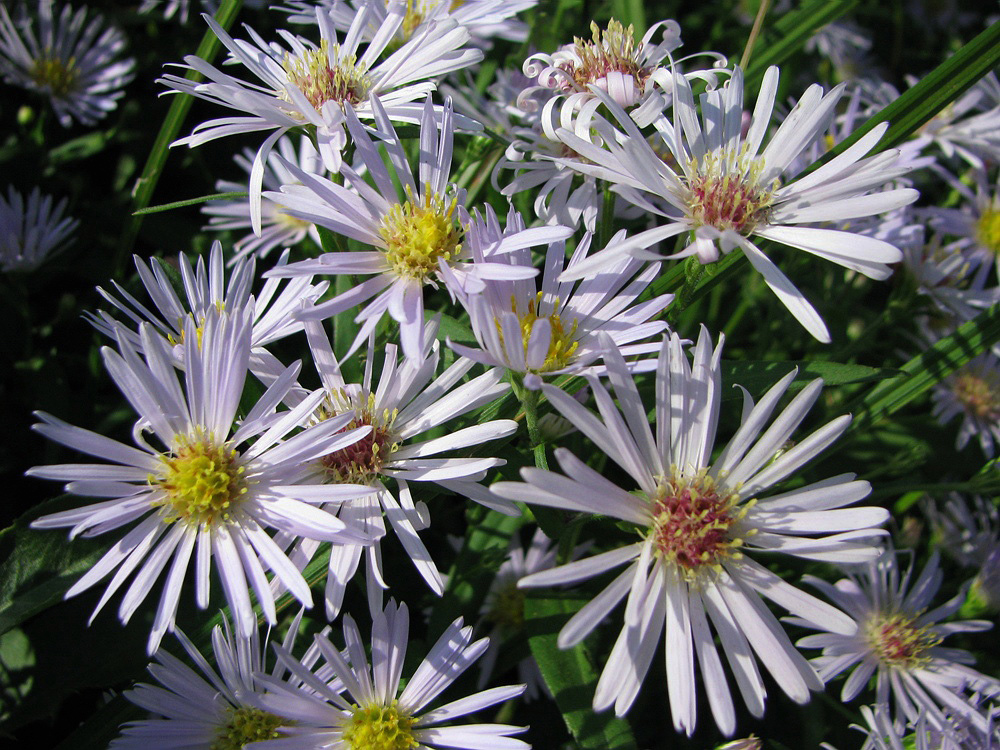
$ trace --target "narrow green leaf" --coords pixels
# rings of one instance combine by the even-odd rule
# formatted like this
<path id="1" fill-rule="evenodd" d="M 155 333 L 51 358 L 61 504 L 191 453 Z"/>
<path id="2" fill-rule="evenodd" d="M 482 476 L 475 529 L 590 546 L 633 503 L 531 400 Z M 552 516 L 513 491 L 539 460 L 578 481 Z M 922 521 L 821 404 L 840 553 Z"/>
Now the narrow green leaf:
<path id="1" fill-rule="evenodd" d="M 753 90 L 762 78 L 765 71 L 771 65 L 780 65 L 801 49 L 805 42 L 819 29 L 849 12 L 858 4 L 858 0 L 814 0 L 795 10 L 785 14 L 772 24 L 765 18 L 763 37 L 757 41 L 750 64 L 744 74 L 748 89 Z"/>
<path id="2" fill-rule="evenodd" d="M 740 391 L 730 386 L 741 385 L 757 397 L 794 369 L 798 367 L 798 373 L 789 389 L 794 390 L 817 378 L 823 378 L 826 386 L 835 386 L 880 381 L 898 374 L 898 370 L 883 368 L 875 368 L 859 365 L 817 361 L 722 361 L 722 373 L 725 386 L 722 395 L 724 401 L 740 398 Z"/>
<path id="3" fill-rule="evenodd" d="M 143 170 L 132 191 L 134 208 L 138 211 L 147 207 L 163 170 L 171 142 L 175 140 L 193 102 L 193 97 L 185 94 L 176 94 L 162 124 Z M 133 215 L 132 220 L 126 224 L 115 265 L 118 269 L 130 252 L 137 236 L 142 219 L 141 215 Z M 242 7 L 242 0 L 222 0 L 215 18 L 222 28 L 228 30 Z M 218 53 L 221 43 L 214 33 L 208 28 L 195 53 L 197 57 L 211 63 Z M 186 77 L 196 81 L 201 80 L 200 74 L 190 70 Z"/>
<path id="4" fill-rule="evenodd" d="M 962 325 L 951 335 L 940 340 L 926 350 L 903 365 L 898 375 L 882 381 L 863 397 L 854 407 L 855 417 L 850 429 L 855 433 L 882 417 L 892 414 L 923 394 L 954 371 L 988 349 L 1000 340 L 1000 304 L 995 304 L 972 320 Z"/>
<path id="5" fill-rule="evenodd" d="M 238 198 L 246 198 L 250 194 L 246 191 L 233 191 L 206 195 L 190 199 L 175 201 L 170 203 L 139 209 L 133 212 L 132 216 L 140 216 L 167 211 L 175 209 L 199 204 L 216 200 L 222 200 Z"/>
<path id="6" fill-rule="evenodd" d="M 598 714 L 592 709 L 592 700 L 598 679 L 598 673 L 584 645 L 580 644 L 571 649 L 562 650 L 557 647 L 557 634 L 568 618 L 585 604 L 585 600 L 529 598 L 525 602 L 525 625 L 532 654 L 559 708 L 567 726 L 582 750 L 623 750 L 637 747 L 628 722 L 615 717 L 612 711 Z"/>

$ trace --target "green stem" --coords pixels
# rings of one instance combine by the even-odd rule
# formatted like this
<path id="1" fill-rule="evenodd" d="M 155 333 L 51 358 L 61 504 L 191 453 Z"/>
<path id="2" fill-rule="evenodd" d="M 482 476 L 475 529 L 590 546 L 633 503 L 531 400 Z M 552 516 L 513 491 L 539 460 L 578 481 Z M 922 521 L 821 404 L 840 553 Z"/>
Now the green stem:
<path id="1" fill-rule="evenodd" d="M 548 466 L 544 443 L 538 424 L 538 405 L 540 397 L 540 391 L 527 389 L 523 384 L 523 378 L 520 373 L 510 372 L 512 388 L 521 403 L 525 416 L 525 423 L 534 456 L 534 461 L 537 468 L 548 470 Z"/>
<path id="2" fill-rule="evenodd" d="M 763 21 L 771 0 L 761 0 L 756 17 L 740 62 L 740 68 L 745 71 L 749 62 L 754 45 L 762 27 Z"/>
<path id="3" fill-rule="evenodd" d="M 134 210 L 138 211 L 147 207 L 163 170 L 171 142 L 175 139 L 193 102 L 193 97 L 186 94 L 176 94 L 157 136 L 142 173 L 132 190 Z M 133 248 L 143 216 L 134 214 L 124 229 L 115 264 L 116 273 Z M 228 30 L 241 9 L 242 0 L 223 0 L 214 18 L 222 28 Z M 195 53 L 197 57 L 212 63 L 222 43 L 210 28 L 205 34 Z M 194 71 L 189 71 L 185 78 L 194 81 L 202 80 L 202 76 Z"/>

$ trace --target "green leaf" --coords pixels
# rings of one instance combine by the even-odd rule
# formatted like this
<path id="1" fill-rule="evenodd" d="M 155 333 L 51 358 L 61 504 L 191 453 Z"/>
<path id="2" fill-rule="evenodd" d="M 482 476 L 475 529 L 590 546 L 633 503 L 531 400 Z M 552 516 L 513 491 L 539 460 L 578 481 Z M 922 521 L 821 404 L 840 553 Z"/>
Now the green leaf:
<path id="1" fill-rule="evenodd" d="M 898 375 L 881 382 L 854 405 L 855 417 L 850 429 L 853 433 L 862 430 L 876 420 L 894 413 L 927 391 L 957 369 L 988 349 L 1000 340 L 1000 304 L 995 304 L 972 320 L 962 325 L 951 335 L 940 340 L 926 350 L 903 365 Z"/>
<path id="2" fill-rule="evenodd" d="M 757 41 L 751 60 L 745 73 L 746 87 L 752 89 L 758 84 L 769 65 L 780 65 L 801 49 L 805 42 L 819 29 L 849 12 L 858 4 L 858 0 L 814 0 L 795 10 L 785 14 L 772 24 L 766 18 L 764 24 L 762 38 Z"/>
<path id="3" fill-rule="evenodd" d="M 132 216 L 140 216 L 167 211 L 188 206 L 197 205 L 205 202 L 238 198 L 246 198 L 250 194 L 246 191 L 233 191 L 206 195 L 195 198 L 176 201 L 170 203 L 139 209 L 133 212 Z"/>
<path id="4" fill-rule="evenodd" d="M 725 385 L 722 395 L 723 400 L 732 400 L 740 397 L 740 392 L 732 385 L 742 385 L 756 398 L 794 369 L 798 367 L 798 372 L 789 389 L 794 390 L 817 378 L 823 378 L 825 386 L 837 386 L 883 380 L 898 374 L 899 370 L 874 368 L 860 365 L 817 361 L 722 361 L 722 374 Z"/>
<path id="5" fill-rule="evenodd" d="M 438 331 L 437 338 L 441 340 L 448 338 L 459 343 L 466 344 L 470 344 L 478 348 L 478 342 L 470 326 L 467 324 L 445 313 L 439 313 L 432 311 L 425 311 L 425 320 L 430 321 L 436 317 L 440 317 L 440 325 Z"/>
<path id="6" fill-rule="evenodd" d="M 598 679 L 598 673 L 584 645 L 580 644 L 570 649 L 562 650 L 557 647 L 557 634 L 568 618 L 585 604 L 585 600 L 530 598 L 525 600 L 525 625 L 532 654 L 553 696 L 568 728 L 583 750 L 615 750 L 637 747 L 628 722 L 615 717 L 611 711 L 599 714 L 592 709 L 592 699 Z"/>
<path id="7" fill-rule="evenodd" d="M 79 576 L 93 565 L 109 546 L 106 540 L 78 538 L 68 543 L 66 530 L 32 530 L 29 523 L 42 515 L 63 510 L 80 505 L 79 499 L 62 496 L 31 510 L 0 534 L 0 559 L 5 560 L 0 566 L 0 635 L 33 616 L 62 601 L 66 592 Z"/>

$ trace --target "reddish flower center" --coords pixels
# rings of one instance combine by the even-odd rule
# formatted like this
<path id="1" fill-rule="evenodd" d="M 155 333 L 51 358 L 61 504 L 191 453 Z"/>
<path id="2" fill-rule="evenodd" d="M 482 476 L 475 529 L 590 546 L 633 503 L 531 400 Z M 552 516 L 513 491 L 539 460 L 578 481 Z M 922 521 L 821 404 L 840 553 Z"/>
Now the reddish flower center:
<path id="1" fill-rule="evenodd" d="M 737 493 L 720 485 L 703 471 L 692 478 L 673 477 L 668 481 L 661 481 L 656 494 L 652 499 L 652 539 L 657 554 L 663 559 L 676 565 L 690 581 L 705 565 L 719 571 L 723 558 L 739 558 L 738 548 L 744 541 L 731 535 L 731 527 L 745 515 L 752 503 L 738 508 L 739 498 Z"/>
<path id="2" fill-rule="evenodd" d="M 987 421 L 1000 421 L 1000 373 L 984 370 L 978 371 L 967 371 L 957 374 L 954 379 L 952 387 L 954 395 L 968 414 Z"/>
<path id="3" fill-rule="evenodd" d="M 342 393 L 331 394 L 320 409 L 319 420 L 354 410 L 356 416 L 341 432 L 364 426 L 371 426 L 372 430 L 365 436 L 351 445 L 325 455 L 319 459 L 322 470 L 331 483 L 370 484 L 381 472 L 383 466 L 391 453 L 398 449 L 398 443 L 394 442 L 392 425 L 399 411 L 384 409 L 380 414 L 375 407 L 375 398 L 372 393 L 363 398 L 361 408 L 351 404 L 351 399 Z"/>
<path id="4" fill-rule="evenodd" d="M 745 235 L 751 234 L 757 226 L 768 221 L 777 182 L 768 185 L 762 184 L 760 180 L 763 164 L 759 161 L 745 158 L 742 153 L 734 151 L 717 151 L 705 155 L 700 162 L 692 162 L 689 166 L 687 183 L 688 191 L 688 216 L 698 225 L 710 226 L 720 230 L 730 229 Z"/>
<path id="5" fill-rule="evenodd" d="M 867 636 L 873 652 L 884 665 L 909 669 L 925 664 L 931 659 L 927 651 L 940 642 L 942 638 L 928 628 L 915 625 L 918 616 L 909 617 L 899 614 L 877 616 L 867 626 Z"/>

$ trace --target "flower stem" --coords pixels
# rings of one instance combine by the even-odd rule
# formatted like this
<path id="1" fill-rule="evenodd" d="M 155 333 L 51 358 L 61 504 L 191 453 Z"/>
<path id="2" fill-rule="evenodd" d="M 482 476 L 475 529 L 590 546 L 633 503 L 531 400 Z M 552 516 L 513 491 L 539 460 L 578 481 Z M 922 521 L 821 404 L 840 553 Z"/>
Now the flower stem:
<path id="1" fill-rule="evenodd" d="M 753 48 L 763 23 L 770 1 L 771 0 L 760 0 L 758 11 L 740 62 L 740 68 L 745 71 L 749 62 Z"/>
<path id="2" fill-rule="evenodd" d="M 522 405 L 525 416 L 525 423 L 533 453 L 536 467 L 542 469 L 548 470 L 547 458 L 545 451 L 544 440 L 538 425 L 538 404 L 541 392 L 524 388 L 522 376 L 518 373 L 510 372 L 512 388 Z"/>

